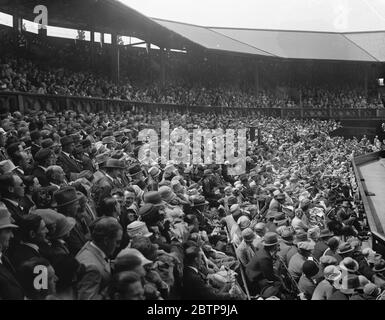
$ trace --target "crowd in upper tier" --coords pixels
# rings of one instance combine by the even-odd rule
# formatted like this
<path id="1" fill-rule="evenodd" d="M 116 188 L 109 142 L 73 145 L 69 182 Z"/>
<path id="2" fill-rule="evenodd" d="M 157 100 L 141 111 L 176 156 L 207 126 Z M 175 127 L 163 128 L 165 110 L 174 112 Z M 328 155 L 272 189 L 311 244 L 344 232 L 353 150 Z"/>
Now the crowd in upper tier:
<path id="1" fill-rule="evenodd" d="M 245 108 L 292 108 L 296 107 L 313 108 L 383 108 L 382 101 L 376 97 L 369 97 L 365 95 L 364 90 L 354 87 L 335 87 L 331 88 L 321 87 L 308 87 L 299 85 L 295 90 L 295 94 L 291 94 L 279 92 L 275 89 L 262 88 L 257 92 L 253 89 L 243 90 L 237 86 L 230 84 L 220 84 L 207 86 L 206 84 L 197 82 L 190 83 L 170 80 L 162 87 L 157 81 L 150 84 L 137 83 L 124 78 L 118 86 L 101 74 L 82 71 L 75 71 L 64 68 L 45 66 L 41 67 L 30 60 L 26 60 L 22 58 L 2 58 L 0 62 L 0 91 L 23 92 L 42 94 L 85 97 L 96 97 L 110 99 L 118 99 L 145 102 L 166 103 L 199 106 L 215 106 Z"/>

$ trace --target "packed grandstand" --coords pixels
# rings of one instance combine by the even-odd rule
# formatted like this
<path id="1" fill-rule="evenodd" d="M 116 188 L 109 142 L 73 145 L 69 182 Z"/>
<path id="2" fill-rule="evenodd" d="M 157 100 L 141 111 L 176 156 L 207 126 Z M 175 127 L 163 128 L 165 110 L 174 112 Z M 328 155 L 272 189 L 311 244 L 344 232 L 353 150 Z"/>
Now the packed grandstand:
<path id="1" fill-rule="evenodd" d="M 262 115 L 250 117 L 237 108 L 268 108 L 375 109 L 383 107 L 379 94 L 354 80 L 350 82 L 327 78 L 327 70 L 323 75 L 328 81 L 310 82 L 309 74 L 297 79 L 287 76 L 274 83 L 267 76 L 286 68 L 279 62 L 266 68 L 257 89 L 246 68 L 236 77 L 231 70 L 245 64 L 242 57 L 223 57 L 222 63 L 229 63 L 228 69 L 214 62 L 180 53 L 169 54 L 167 62 L 171 69 L 164 83 L 160 83 L 156 51 L 151 62 L 145 49 L 130 48 L 121 52 L 122 67 L 119 84 L 109 78 L 108 50 L 101 47 L 96 68 L 87 64 L 88 48 L 79 41 L 57 41 L 28 34 L 16 37 L 8 27 L 1 30 L 0 69 L 0 300 L 169 300 L 173 299 L 286 300 L 366 300 L 385 299 L 385 259 L 370 246 L 370 231 L 352 163 L 354 157 L 384 149 L 384 143 L 364 137 L 348 139 L 329 134 L 341 126 L 337 120 L 307 119 L 287 119 Z M 231 129 L 258 128 L 255 137 L 248 131 L 244 173 L 235 176 L 228 173 L 232 163 L 184 163 L 160 157 L 141 135 L 143 128 L 161 131 L 160 123 L 167 120 L 171 129 Z M 1 98 L 18 93 L 45 96 L 83 97 L 205 107 L 201 109 L 154 111 L 138 108 L 101 111 L 94 110 L 20 109 Z M 34 286 L 37 265 L 48 269 L 48 286 L 44 288 Z M 176 148 L 181 139 L 160 141 L 159 152 L 165 146 Z M 209 143 L 216 152 L 216 139 L 201 146 L 203 152 Z M 224 107 L 219 113 L 212 106 Z"/>

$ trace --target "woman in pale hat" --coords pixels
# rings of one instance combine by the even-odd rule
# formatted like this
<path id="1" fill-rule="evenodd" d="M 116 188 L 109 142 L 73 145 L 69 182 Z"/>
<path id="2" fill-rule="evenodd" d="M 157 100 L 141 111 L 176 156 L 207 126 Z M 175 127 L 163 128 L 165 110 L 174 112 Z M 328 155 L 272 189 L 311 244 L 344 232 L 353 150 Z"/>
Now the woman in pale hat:
<path id="1" fill-rule="evenodd" d="M 316 287 L 314 291 L 312 296 L 312 300 L 329 300 L 332 295 L 335 291 L 336 290 L 333 285 L 335 281 L 337 281 L 341 278 L 342 274 L 338 267 L 332 265 L 325 267 L 325 268 L 323 272 L 324 278 Z"/>

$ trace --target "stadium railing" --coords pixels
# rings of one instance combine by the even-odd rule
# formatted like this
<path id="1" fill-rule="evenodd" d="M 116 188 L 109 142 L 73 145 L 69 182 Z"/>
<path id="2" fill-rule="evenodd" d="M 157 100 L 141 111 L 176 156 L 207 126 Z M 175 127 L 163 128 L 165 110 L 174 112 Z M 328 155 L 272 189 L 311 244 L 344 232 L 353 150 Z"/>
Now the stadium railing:
<path id="1" fill-rule="evenodd" d="M 352 160 L 352 164 L 355 175 L 358 188 L 361 200 L 364 207 L 369 227 L 372 237 L 372 247 L 376 252 L 380 253 L 385 257 L 385 235 L 383 227 L 377 215 L 377 213 L 372 203 L 368 198 L 369 194 L 365 184 L 365 180 L 362 175 L 359 169 L 360 166 L 371 161 L 377 160 L 381 158 L 385 157 L 384 150 L 380 152 L 375 152 L 355 157 Z"/>
<path id="2" fill-rule="evenodd" d="M 285 118 L 307 119 L 311 118 L 326 119 L 383 119 L 385 116 L 385 109 L 359 108 L 344 109 L 330 108 L 261 108 L 257 107 L 253 108 L 243 108 L 212 106 L 194 106 L 171 104 L 152 103 L 113 99 L 109 99 L 82 97 L 51 95 L 46 95 L 18 92 L 6 92 L 4 91 L 0 93 L 0 101 L 7 106 L 11 111 L 15 111 L 36 110 L 34 111 L 46 110 L 52 112 L 59 112 L 65 110 L 71 110 L 88 113 L 93 112 L 119 112 L 131 110 L 134 111 L 139 110 L 157 112 L 180 111 L 185 112 L 189 111 L 200 112 L 205 112 L 209 111 L 219 113 L 229 110 L 237 112 L 246 116 L 251 114 L 255 116 L 271 116 Z"/>

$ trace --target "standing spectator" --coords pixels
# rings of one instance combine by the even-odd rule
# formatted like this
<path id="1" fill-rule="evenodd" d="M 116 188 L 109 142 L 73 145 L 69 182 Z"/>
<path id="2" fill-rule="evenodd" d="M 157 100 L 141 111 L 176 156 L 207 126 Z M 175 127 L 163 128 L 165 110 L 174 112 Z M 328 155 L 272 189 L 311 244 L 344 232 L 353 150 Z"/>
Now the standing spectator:
<path id="1" fill-rule="evenodd" d="M 11 214 L 13 219 L 18 223 L 24 214 L 24 209 L 20 206 L 19 202 L 25 195 L 24 184 L 22 180 L 18 175 L 9 173 L 10 174 L 5 174 L 0 176 L 0 190 L 1 200 L 5 205 Z"/>
<path id="2" fill-rule="evenodd" d="M 117 247 L 119 247 L 122 236 L 122 228 L 116 219 L 111 217 L 102 217 L 94 222 L 92 229 L 92 240 L 86 243 L 76 256 L 76 259 L 86 267 L 86 271 L 83 277 L 78 284 L 79 299 L 90 300 L 100 300 L 106 295 L 105 291 L 110 280 L 111 274 L 111 268 L 109 262 L 109 260 Z"/>
<path id="3" fill-rule="evenodd" d="M 242 237 L 243 239 L 241 243 L 236 250 L 236 254 L 238 258 L 244 267 L 250 262 L 255 255 L 256 249 L 253 245 L 253 242 L 255 238 L 255 235 L 251 228 L 247 228 L 242 231 Z"/>
<path id="4" fill-rule="evenodd" d="M 304 298 L 307 300 L 311 300 L 316 286 L 315 279 L 314 281 L 313 277 L 316 276 L 319 271 L 319 269 L 317 265 L 314 261 L 308 260 L 304 262 L 302 269 L 303 269 L 303 273 L 298 283 L 299 290 L 304 294 Z"/>
<path id="5" fill-rule="evenodd" d="M 11 216 L 9 212 L 3 205 L 0 209 L 0 300 L 23 300 L 24 296 L 23 288 L 22 288 L 17 279 L 16 271 L 11 263 L 5 255 L 5 251 L 8 249 L 10 240 L 13 236 L 13 230 L 19 227 L 12 223 Z"/>

